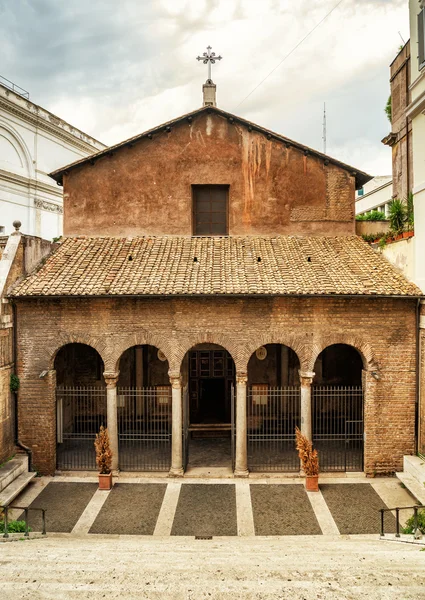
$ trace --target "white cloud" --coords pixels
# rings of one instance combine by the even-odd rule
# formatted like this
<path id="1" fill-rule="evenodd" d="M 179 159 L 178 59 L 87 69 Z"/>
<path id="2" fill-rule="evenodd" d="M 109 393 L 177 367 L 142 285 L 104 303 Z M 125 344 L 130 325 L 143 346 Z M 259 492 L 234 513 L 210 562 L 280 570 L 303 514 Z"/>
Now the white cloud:
<path id="1" fill-rule="evenodd" d="M 260 0 L 159 0 L 152 2 L 120 1 L 118 11 L 115 0 L 75 0 L 70 4 L 51 0 L 22 0 L 19 4 L 0 0 L 0 18 L 3 24 L 2 74 L 30 91 L 32 99 L 106 143 L 114 143 L 201 106 L 201 86 L 206 77 L 206 67 L 195 60 L 208 44 L 225 58 L 213 68 L 213 78 L 218 84 L 218 105 L 231 112 L 335 4 L 337 0 Z M 379 142 L 390 129 L 383 110 L 389 91 L 389 66 L 401 42 L 398 31 L 408 39 L 408 10 L 404 0 L 344 0 L 332 14 L 236 111 L 240 115 L 318 149 L 322 147 L 322 107 L 326 100 L 329 115 L 328 142 L 329 154 L 375 174 L 390 171 L 391 152 Z"/>

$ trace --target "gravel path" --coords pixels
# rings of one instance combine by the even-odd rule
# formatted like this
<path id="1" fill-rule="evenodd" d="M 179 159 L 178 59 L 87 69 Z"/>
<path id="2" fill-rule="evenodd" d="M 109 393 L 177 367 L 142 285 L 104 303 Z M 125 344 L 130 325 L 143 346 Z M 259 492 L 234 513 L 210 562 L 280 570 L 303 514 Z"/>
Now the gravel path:
<path id="1" fill-rule="evenodd" d="M 152 535 L 154 531 L 166 489 L 167 484 L 136 484 L 116 483 L 113 488 L 88 533 L 110 534 Z"/>
<path id="2" fill-rule="evenodd" d="M 43 508 L 47 509 L 46 516 L 47 532 L 57 532 L 70 533 L 97 489 L 98 485 L 95 483 L 82 483 L 52 482 L 47 485 L 30 505 L 31 508 Z M 29 523 L 32 530 L 40 532 L 42 528 L 41 512 L 29 511 Z M 17 519 L 23 519 L 23 514 Z"/>
<path id="3" fill-rule="evenodd" d="M 256 484 L 250 486 L 251 498 L 256 535 L 265 536 L 288 535 L 321 535 L 321 530 L 303 485 L 297 484 L 268 485 Z"/>
<path id="4" fill-rule="evenodd" d="M 379 509 L 388 508 L 370 484 L 357 484 L 320 484 L 320 489 L 336 523 L 341 534 L 379 534 L 380 528 L 380 520 Z M 387 533 L 395 532 L 395 520 L 392 514 L 388 512 L 385 517 L 385 529 Z"/>
<path id="5" fill-rule="evenodd" d="M 182 486 L 171 533 L 172 536 L 237 536 L 236 500 L 235 485 L 231 484 L 186 484 Z"/>

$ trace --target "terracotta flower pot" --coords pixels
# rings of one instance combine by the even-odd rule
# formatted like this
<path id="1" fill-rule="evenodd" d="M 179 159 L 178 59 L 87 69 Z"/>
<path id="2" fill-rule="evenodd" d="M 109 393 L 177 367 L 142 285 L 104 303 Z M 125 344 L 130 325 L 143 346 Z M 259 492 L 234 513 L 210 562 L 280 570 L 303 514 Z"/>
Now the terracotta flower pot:
<path id="1" fill-rule="evenodd" d="M 307 474 L 305 481 L 305 483 L 306 491 L 317 492 L 319 491 L 318 479 L 319 475 L 314 475 L 308 476 Z"/>
<path id="2" fill-rule="evenodd" d="M 111 490 L 112 488 L 112 472 L 108 474 L 103 474 L 99 473 L 98 475 L 99 479 L 99 489 L 102 490 Z"/>

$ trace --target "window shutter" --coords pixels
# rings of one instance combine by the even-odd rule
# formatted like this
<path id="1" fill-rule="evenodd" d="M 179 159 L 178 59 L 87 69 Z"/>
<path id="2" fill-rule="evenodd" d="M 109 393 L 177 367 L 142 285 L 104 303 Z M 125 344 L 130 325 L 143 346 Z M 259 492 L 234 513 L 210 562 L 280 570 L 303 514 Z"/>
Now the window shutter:
<path id="1" fill-rule="evenodd" d="M 422 9 L 418 16 L 418 35 L 419 57 L 419 70 L 425 66 L 425 9 Z"/>

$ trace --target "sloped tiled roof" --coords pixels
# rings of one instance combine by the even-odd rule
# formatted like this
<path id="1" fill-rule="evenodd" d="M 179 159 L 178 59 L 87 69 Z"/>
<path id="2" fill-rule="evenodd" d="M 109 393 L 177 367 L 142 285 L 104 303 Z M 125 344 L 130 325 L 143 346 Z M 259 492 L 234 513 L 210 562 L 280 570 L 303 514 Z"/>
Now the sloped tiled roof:
<path id="1" fill-rule="evenodd" d="M 214 113 L 224 118 L 240 124 L 251 130 L 255 130 L 300 150 L 321 158 L 346 170 L 355 175 L 357 189 L 361 188 L 364 184 L 371 180 L 371 176 L 330 156 L 288 138 L 236 115 L 234 115 L 217 107 L 209 106 L 204 106 L 191 112 L 159 125 L 153 128 L 93 154 L 82 158 L 58 169 L 48 174 L 61 185 L 63 182 L 63 175 L 73 169 L 87 163 L 95 164 L 96 160 L 107 155 L 111 155 L 116 151 L 123 147 L 135 144 L 144 138 L 152 138 L 155 134 L 171 131 L 172 127 L 187 119 L 191 121 L 196 117 L 204 113 Z"/>
<path id="2" fill-rule="evenodd" d="M 304 237 L 286 236 L 264 237 L 183 237 L 85 238 L 81 237 L 67 238 L 39 269 L 13 288 L 10 295 L 16 297 L 162 295 L 353 295 L 420 296 L 422 292 L 384 258 L 376 253 L 360 238 L 354 235 L 333 237 Z"/>

